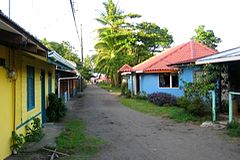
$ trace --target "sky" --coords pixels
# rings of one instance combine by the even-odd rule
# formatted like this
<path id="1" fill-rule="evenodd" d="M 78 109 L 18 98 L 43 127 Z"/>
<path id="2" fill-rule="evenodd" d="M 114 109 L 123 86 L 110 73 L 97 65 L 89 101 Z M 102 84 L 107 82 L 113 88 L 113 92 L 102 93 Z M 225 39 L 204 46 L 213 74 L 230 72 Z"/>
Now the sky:
<path id="1" fill-rule="evenodd" d="M 240 24 L 239 20 L 240 10 L 239 8 L 240 0 L 113 0 L 125 13 L 136 13 L 142 15 L 141 21 L 146 21 L 155 23 L 161 27 L 166 27 L 173 36 L 174 42 L 172 46 L 175 46 L 188 41 L 195 34 L 194 29 L 201 25 L 205 25 L 207 29 L 213 30 L 216 36 L 221 38 L 222 42 L 217 49 L 221 51 L 240 46 Z M 59 42 L 64 41 L 69 41 L 76 49 L 80 57 L 80 42 L 77 36 L 70 5 L 70 0 L 10 0 L 10 18 L 39 39 L 47 38 L 47 40 Z M 84 55 L 90 54 L 94 54 L 94 45 L 97 39 L 96 29 L 102 26 L 94 19 L 99 16 L 100 12 L 104 10 L 102 3 L 107 0 L 73 0 L 74 4 L 77 26 L 80 35 L 80 24 L 82 24 L 82 28 Z M 8 17 L 9 11 L 9 0 L 0 0 L 0 8 Z"/>

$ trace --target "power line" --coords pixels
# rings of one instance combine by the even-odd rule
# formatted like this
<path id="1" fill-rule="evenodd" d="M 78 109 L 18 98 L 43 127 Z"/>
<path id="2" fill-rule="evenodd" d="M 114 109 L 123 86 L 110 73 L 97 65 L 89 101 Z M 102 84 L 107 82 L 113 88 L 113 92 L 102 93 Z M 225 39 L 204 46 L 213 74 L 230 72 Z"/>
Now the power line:
<path id="1" fill-rule="evenodd" d="M 76 21 L 74 9 L 73 2 L 74 1 L 70 0 L 70 3 L 73 17 L 76 30 L 76 31 L 78 38 L 79 42 L 81 42 L 78 30 Z"/>
<path id="2" fill-rule="evenodd" d="M 76 30 L 76 31 L 78 38 L 79 41 L 81 45 L 81 54 L 82 66 L 83 64 L 83 46 L 82 31 L 82 24 L 81 27 L 81 40 L 80 38 L 78 30 L 76 21 L 74 7 L 73 2 L 74 1 L 70 0 L 70 3 L 73 17 Z"/>

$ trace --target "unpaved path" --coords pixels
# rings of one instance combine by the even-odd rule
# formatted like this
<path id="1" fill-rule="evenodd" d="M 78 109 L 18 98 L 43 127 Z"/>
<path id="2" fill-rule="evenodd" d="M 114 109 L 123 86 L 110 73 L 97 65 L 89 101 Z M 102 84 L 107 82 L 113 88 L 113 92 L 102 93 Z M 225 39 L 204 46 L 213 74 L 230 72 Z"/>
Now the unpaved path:
<path id="1" fill-rule="evenodd" d="M 98 160 L 240 160 L 240 144 L 239 140 L 229 138 L 218 131 L 207 128 L 200 128 L 199 126 L 188 124 L 179 124 L 159 117 L 155 117 L 147 115 L 134 111 L 123 106 L 118 102 L 118 98 L 95 86 L 89 86 L 85 91 L 83 97 L 70 101 L 72 103 L 69 116 L 77 116 L 82 119 L 87 123 L 88 132 L 91 134 L 105 139 L 107 143 L 99 154 L 92 159 Z"/>

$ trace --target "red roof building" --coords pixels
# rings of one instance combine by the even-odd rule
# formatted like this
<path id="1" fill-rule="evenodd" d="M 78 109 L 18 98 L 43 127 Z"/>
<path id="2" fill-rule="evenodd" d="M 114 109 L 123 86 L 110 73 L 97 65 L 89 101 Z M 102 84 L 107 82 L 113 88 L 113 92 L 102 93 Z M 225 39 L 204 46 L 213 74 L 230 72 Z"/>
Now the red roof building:
<path id="1" fill-rule="evenodd" d="M 189 41 L 189 42 L 182 44 L 172 48 L 166 50 L 156 55 L 141 63 L 137 65 L 132 68 L 134 72 L 152 73 L 167 72 L 171 72 L 178 71 L 178 68 L 170 66 L 168 65 L 172 64 L 176 64 L 175 63 L 188 61 L 190 62 L 195 61 L 200 58 L 211 55 L 217 53 L 217 51 L 199 43 L 194 41 Z"/>
<path id="2" fill-rule="evenodd" d="M 135 66 L 133 67 L 126 65 L 119 69 L 122 75 L 127 75 L 128 79 L 128 89 L 132 91 L 133 94 L 139 94 L 144 93 L 149 94 L 157 92 L 162 92 L 170 94 L 178 97 L 184 95 L 184 90 L 181 88 L 185 87 L 183 82 L 193 82 L 194 80 L 195 74 L 197 74 L 199 68 L 195 68 L 187 65 L 185 68 L 181 67 L 181 72 L 179 72 L 180 68 L 178 68 L 178 65 L 193 63 L 200 58 L 215 54 L 217 51 L 210 48 L 197 42 L 193 41 L 189 41 L 189 42 L 182 44 L 164 51 Z"/>
<path id="3" fill-rule="evenodd" d="M 118 73 L 128 72 L 132 72 L 133 71 L 132 67 L 127 64 L 124 64 L 118 71 Z"/>

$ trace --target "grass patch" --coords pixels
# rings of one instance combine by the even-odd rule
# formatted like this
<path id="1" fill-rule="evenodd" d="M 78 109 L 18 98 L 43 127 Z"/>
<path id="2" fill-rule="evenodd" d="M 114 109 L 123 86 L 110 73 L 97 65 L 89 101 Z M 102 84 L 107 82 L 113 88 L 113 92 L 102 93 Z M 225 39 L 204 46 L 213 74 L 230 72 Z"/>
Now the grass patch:
<path id="1" fill-rule="evenodd" d="M 190 122 L 188 121 L 194 122 L 198 122 L 206 120 L 206 117 L 202 118 L 194 116 L 188 113 L 182 108 L 177 107 L 173 106 L 158 106 L 146 100 L 136 99 L 120 98 L 120 102 L 125 106 L 134 110 L 144 113 L 155 116 L 161 116 L 166 117 L 172 119 L 177 122 Z"/>
<path id="2" fill-rule="evenodd" d="M 119 87 L 112 87 L 110 83 L 99 83 L 98 86 L 103 89 L 107 89 L 105 90 L 116 93 L 121 93 L 121 88 Z"/>
<path id="3" fill-rule="evenodd" d="M 236 122 L 233 122 L 229 124 L 227 130 L 227 134 L 232 137 L 240 137 L 240 123 Z"/>
<path id="4" fill-rule="evenodd" d="M 66 123 L 64 131 L 56 138 L 57 149 L 63 152 L 68 153 L 72 155 L 73 156 L 67 158 L 74 159 L 75 159 L 76 155 L 79 159 L 80 157 L 85 158 L 94 155 L 100 150 L 100 146 L 104 144 L 105 143 L 102 139 L 87 135 L 85 131 L 86 128 L 84 123 L 82 121 L 78 120 L 72 120 Z"/>

